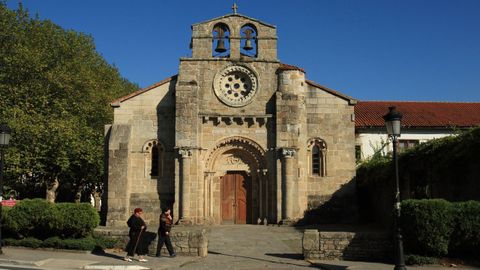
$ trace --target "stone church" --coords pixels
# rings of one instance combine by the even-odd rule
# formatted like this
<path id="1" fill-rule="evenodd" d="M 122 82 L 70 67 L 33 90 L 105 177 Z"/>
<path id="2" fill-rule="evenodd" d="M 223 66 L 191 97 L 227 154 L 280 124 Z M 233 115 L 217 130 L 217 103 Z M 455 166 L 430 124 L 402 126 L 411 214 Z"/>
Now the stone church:
<path id="1" fill-rule="evenodd" d="M 233 13 L 192 25 L 191 57 L 180 58 L 178 74 L 113 101 L 114 122 L 106 127 L 106 161 L 108 165 L 108 179 L 105 206 L 107 210 L 107 226 L 123 226 L 135 207 L 143 208 L 146 221 L 155 224 L 162 207 L 172 206 L 175 221 L 181 224 L 225 224 L 290 223 L 302 218 L 306 210 L 326 202 L 355 176 L 355 150 L 354 109 L 355 99 L 306 79 L 305 71 L 301 68 L 279 62 L 277 55 L 277 35 L 275 26 L 237 13 L 235 8 Z"/>

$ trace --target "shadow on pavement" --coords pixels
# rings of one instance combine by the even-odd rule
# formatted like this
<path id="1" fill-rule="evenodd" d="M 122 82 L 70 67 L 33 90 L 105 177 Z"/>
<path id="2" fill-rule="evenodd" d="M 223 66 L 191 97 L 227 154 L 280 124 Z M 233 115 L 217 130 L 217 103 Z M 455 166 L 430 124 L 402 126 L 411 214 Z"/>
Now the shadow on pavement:
<path id="1" fill-rule="evenodd" d="M 303 260 L 303 254 L 297 253 L 265 253 L 265 255 L 270 256 L 282 258 L 297 260 Z"/>
<path id="2" fill-rule="evenodd" d="M 105 252 L 106 251 L 100 250 L 102 251 L 94 251 L 90 254 L 98 256 L 107 257 L 115 259 L 123 260 L 124 256 L 114 254 Z"/>
<path id="3" fill-rule="evenodd" d="M 209 254 L 225 256 L 248 259 L 257 261 L 261 261 L 271 263 L 273 263 L 285 265 L 289 265 L 303 267 L 311 267 L 320 268 L 316 266 L 311 264 L 312 265 L 299 264 L 281 261 L 270 260 L 266 259 L 252 257 L 246 256 L 229 254 L 212 251 L 208 251 Z M 293 254 L 270 254 L 268 253 L 264 255 L 266 255 L 278 257 L 283 258 L 294 259 L 288 256 Z M 299 254 L 295 254 L 293 255 L 297 255 Z M 319 269 L 324 269 L 322 268 L 321 268 Z"/>
<path id="4" fill-rule="evenodd" d="M 349 267 L 348 266 L 344 266 L 328 264 L 320 263 L 312 263 L 312 266 L 320 269 L 331 270 L 345 270 Z"/>

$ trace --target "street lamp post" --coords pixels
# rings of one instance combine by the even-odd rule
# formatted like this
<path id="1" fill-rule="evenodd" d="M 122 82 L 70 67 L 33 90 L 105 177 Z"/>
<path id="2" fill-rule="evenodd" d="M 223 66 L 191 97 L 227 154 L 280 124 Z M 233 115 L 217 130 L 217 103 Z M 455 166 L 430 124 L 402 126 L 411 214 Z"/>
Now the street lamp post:
<path id="1" fill-rule="evenodd" d="M 1 201 L 3 200 L 3 181 L 4 159 L 4 149 L 8 146 L 10 139 L 11 132 L 10 128 L 6 125 L 2 124 L 1 126 L 0 124 L 0 254 L 3 254 L 2 245 L 2 224 L 3 220 L 2 205 Z"/>
<path id="2" fill-rule="evenodd" d="M 389 108 L 389 112 L 383 116 L 385 123 L 388 135 L 392 138 L 393 148 L 393 159 L 395 175 L 395 198 L 394 207 L 395 211 L 394 216 L 395 250 L 395 265 L 394 270 L 406 270 L 404 256 L 402 238 L 400 226 L 399 224 L 401 212 L 401 203 L 399 183 L 398 161 L 397 154 L 397 148 L 398 138 L 401 134 L 401 124 L 402 114 L 395 109 L 397 108 L 393 106 Z"/>

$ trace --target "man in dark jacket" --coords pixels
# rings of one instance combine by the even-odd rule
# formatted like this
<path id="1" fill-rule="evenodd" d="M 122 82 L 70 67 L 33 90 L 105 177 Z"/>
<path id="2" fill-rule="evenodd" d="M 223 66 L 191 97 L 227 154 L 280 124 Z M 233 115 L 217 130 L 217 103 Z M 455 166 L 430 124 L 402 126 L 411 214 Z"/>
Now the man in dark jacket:
<path id="1" fill-rule="evenodd" d="M 141 236 L 142 238 L 142 234 L 146 229 L 146 225 L 144 221 L 141 217 L 144 211 L 140 208 L 136 208 L 132 216 L 128 219 L 127 224 L 129 227 L 129 236 L 130 240 L 127 245 L 126 250 L 127 248 L 127 256 L 123 259 L 126 261 L 131 261 L 136 252 L 139 256 L 138 261 L 143 262 L 148 261 L 142 256 L 146 254 L 146 247 L 143 246 Z"/>
<path id="2" fill-rule="evenodd" d="M 168 206 L 167 208 L 165 208 L 160 216 L 159 220 L 158 239 L 156 255 L 158 257 L 162 256 L 161 255 L 161 250 L 163 246 L 164 242 L 166 246 L 169 253 L 170 257 L 175 257 L 176 255 L 171 243 L 170 236 L 170 231 L 172 227 L 173 223 L 171 215 L 171 210 Z"/>

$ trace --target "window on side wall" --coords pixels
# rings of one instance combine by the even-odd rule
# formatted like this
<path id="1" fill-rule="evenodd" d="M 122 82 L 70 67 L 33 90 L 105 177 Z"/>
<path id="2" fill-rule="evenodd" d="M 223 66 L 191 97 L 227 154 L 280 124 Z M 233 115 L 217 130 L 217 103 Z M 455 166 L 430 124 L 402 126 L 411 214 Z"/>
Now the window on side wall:
<path id="1" fill-rule="evenodd" d="M 419 140 L 404 140 L 400 139 L 399 141 L 398 139 L 398 146 L 399 152 L 404 151 L 407 149 L 412 148 L 418 145 L 419 145 Z"/>

